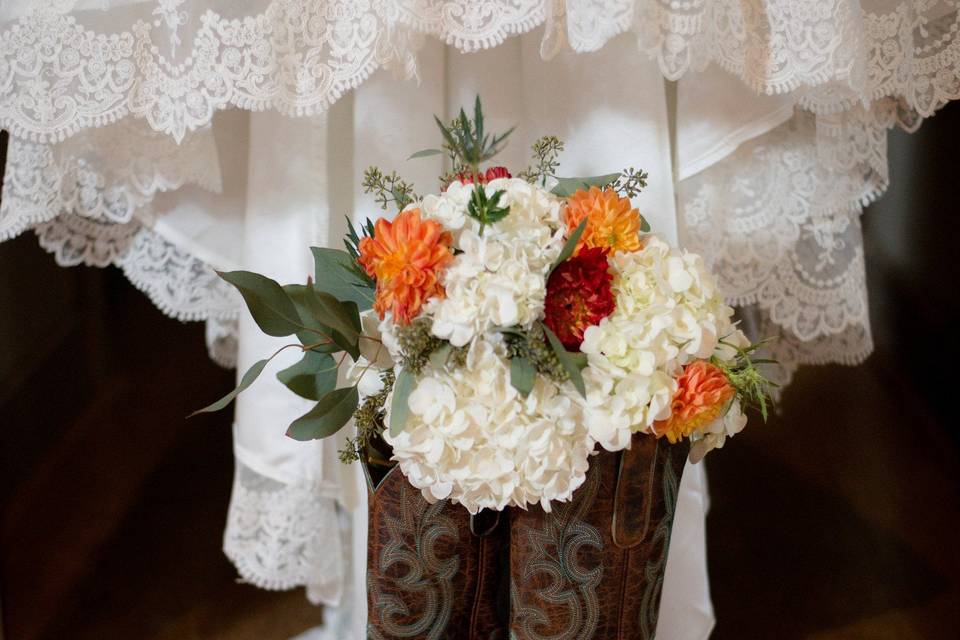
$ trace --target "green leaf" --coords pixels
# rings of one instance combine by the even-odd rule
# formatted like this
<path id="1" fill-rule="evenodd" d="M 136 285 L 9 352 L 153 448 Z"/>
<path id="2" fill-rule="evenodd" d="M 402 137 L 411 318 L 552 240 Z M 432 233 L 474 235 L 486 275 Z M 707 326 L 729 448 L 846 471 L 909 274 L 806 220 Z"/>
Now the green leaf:
<path id="1" fill-rule="evenodd" d="M 339 332 L 332 329 L 323 322 L 314 307 L 315 299 L 318 294 L 312 287 L 305 285 L 284 285 L 284 290 L 294 303 L 304 325 L 311 330 L 305 331 L 299 331 L 296 335 L 304 346 L 311 346 L 311 350 L 320 353 L 332 353 L 343 351 L 348 353 L 356 360 L 359 355 L 358 334 L 352 339 L 345 337 Z M 344 303 L 348 314 L 354 314 L 357 308 L 353 303 Z M 352 316 L 349 320 L 350 325 L 359 326 L 359 316 L 357 312 L 355 320 Z M 317 344 L 326 341 L 328 344 Z"/>
<path id="2" fill-rule="evenodd" d="M 446 365 L 453 348 L 451 344 L 446 343 L 432 352 L 429 357 L 429 361 L 432 367 L 436 369 L 442 370 Z"/>
<path id="3" fill-rule="evenodd" d="M 192 413 L 187 417 L 189 418 L 201 413 L 207 413 L 219 411 L 229 405 L 237 396 L 251 385 L 260 375 L 271 358 L 267 358 L 256 362 L 244 373 L 238 386 L 222 398 L 210 405 Z"/>
<path id="4" fill-rule="evenodd" d="M 510 210 L 509 206 L 503 207 L 499 206 L 500 199 L 505 194 L 505 190 L 498 190 L 493 195 L 488 198 L 485 188 L 481 185 L 475 185 L 468 206 L 468 215 L 480 222 L 480 234 L 482 235 L 484 229 L 487 225 L 492 224 L 504 218 L 509 214 Z"/>
<path id="5" fill-rule="evenodd" d="M 537 371 L 533 363 L 527 358 L 522 356 L 511 359 L 510 366 L 511 384 L 517 391 L 525 397 L 532 391 L 534 384 Z"/>
<path id="6" fill-rule="evenodd" d="M 640 217 L 641 221 L 640 231 L 644 233 L 650 232 L 651 226 L 645 217 L 641 215 Z"/>
<path id="7" fill-rule="evenodd" d="M 291 335 L 304 328 L 294 304 L 280 285 L 275 281 L 259 274 L 245 271 L 236 271 L 232 272 L 217 272 L 220 277 L 238 289 L 256 323 L 264 333 L 276 337 Z"/>
<path id="8" fill-rule="evenodd" d="M 401 369 L 396 378 L 392 392 L 392 396 L 390 418 L 390 432 L 391 436 L 395 436 L 403 431 L 409 415 L 409 408 L 408 399 L 415 385 L 416 379 L 415 375 L 408 369 Z"/>
<path id="9" fill-rule="evenodd" d="M 330 355 L 308 351 L 299 362 L 277 373 L 277 377 L 285 386 L 296 394 L 310 400 L 317 400 L 333 390 L 336 386 L 338 365 Z"/>
<path id="10" fill-rule="evenodd" d="M 418 151 L 414 153 L 407 158 L 408 160 L 444 154 L 444 151 L 440 149 L 429 148 Z"/>
<path id="11" fill-rule="evenodd" d="M 585 386 L 580 370 L 571 354 L 567 352 L 565 348 L 554 333 L 545 324 L 540 323 L 548 339 L 549 344 L 557 356 L 558 360 L 570 376 L 571 381 L 582 396 L 586 398 Z"/>
<path id="12" fill-rule="evenodd" d="M 561 252 L 554 263 L 551 271 L 572 256 L 577 244 L 585 230 L 588 220 L 587 218 L 584 218 L 573 232 L 568 238 Z"/>
<path id="13" fill-rule="evenodd" d="M 359 330 L 355 325 L 350 309 L 342 302 L 327 292 L 318 290 L 314 287 L 308 287 L 305 293 L 305 299 L 308 309 L 315 319 L 323 325 L 339 333 L 349 339 L 355 341 L 359 334 Z"/>
<path id="14" fill-rule="evenodd" d="M 286 432 L 287 436 L 300 441 L 314 440 L 331 436 L 344 427 L 356 411 L 359 401 L 359 394 L 356 387 L 347 387 L 332 391 L 321 398 L 315 407 L 292 423 Z"/>
<path id="15" fill-rule="evenodd" d="M 587 355 L 580 352 L 567 352 L 570 358 L 572 363 L 581 371 L 588 366 L 589 363 Z"/>
<path id="16" fill-rule="evenodd" d="M 555 195 L 566 198 L 571 196 L 577 191 L 581 189 L 588 189 L 593 186 L 603 187 L 611 183 L 620 177 L 621 173 L 616 173 L 598 176 L 566 178 L 558 178 L 558 184 L 550 191 Z"/>
<path id="17" fill-rule="evenodd" d="M 315 282 L 314 287 L 329 294 L 342 301 L 350 301 L 356 303 L 360 311 L 366 311 L 372 307 L 375 297 L 375 292 L 374 288 L 362 282 L 352 273 L 352 269 L 356 264 L 348 253 L 341 250 L 317 247 L 312 247 L 315 267 Z"/>

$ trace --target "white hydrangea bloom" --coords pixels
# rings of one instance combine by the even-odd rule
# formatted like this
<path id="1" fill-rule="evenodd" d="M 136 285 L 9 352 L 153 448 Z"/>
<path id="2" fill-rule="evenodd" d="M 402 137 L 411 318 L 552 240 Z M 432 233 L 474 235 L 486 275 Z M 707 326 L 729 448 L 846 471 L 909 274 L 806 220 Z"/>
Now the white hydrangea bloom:
<path id="1" fill-rule="evenodd" d="M 641 251 L 612 255 L 610 263 L 614 276 L 612 287 L 618 303 L 615 312 L 587 330 L 580 350 L 588 356 L 589 368 L 583 372 L 589 395 L 584 403 L 585 418 L 592 438 L 610 451 L 621 449 L 628 445 L 632 432 L 648 431 L 655 421 L 670 418 L 670 402 L 676 387 L 675 377 L 686 363 L 716 354 L 732 358 L 732 350 L 720 344 L 720 339 L 742 345 L 743 335 L 732 325 L 733 310 L 726 305 L 700 256 L 675 249 L 658 237 L 650 235 Z"/>
<path id="2" fill-rule="evenodd" d="M 701 432 L 691 434 L 690 462 L 699 463 L 707 453 L 714 449 L 722 448 L 727 437 L 732 437 L 741 431 L 747 423 L 747 418 L 741 408 L 739 400 L 735 399 L 726 414 L 712 423 Z"/>
<path id="3" fill-rule="evenodd" d="M 466 365 L 453 370 L 425 368 L 408 400 L 410 412 L 405 429 L 396 436 L 384 435 L 405 476 L 430 501 L 448 499 L 462 504 L 473 514 L 484 508 L 501 510 L 508 506 L 524 507 L 538 502 L 549 512 L 551 500 L 567 501 L 584 480 L 593 444 L 588 435 L 579 407 L 568 390 L 561 391 L 555 384 L 541 377 L 537 379 L 532 392 L 525 399 L 510 384 L 509 366 L 504 357 L 502 345 L 482 338 L 471 343 Z"/>
<path id="4" fill-rule="evenodd" d="M 425 304 L 424 313 L 433 319 L 433 335 L 449 340 L 454 346 L 464 346 L 475 338 L 498 327 L 518 326 L 529 327 L 542 316 L 548 271 L 562 249 L 565 239 L 560 213 L 561 199 L 521 179 L 505 178 L 477 186 L 453 181 L 444 194 L 425 196 L 421 204 L 423 218 L 440 221 L 453 235 L 454 245 L 460 252 L 445 270 L 441 278 L 447 295 L 442 299 L 432 299 Z M 510 213 L 503 219 L 486 227 L 481 236 L 479 222 L 467 215 L 467 206 L 474 188 L 484 188 L 491 197 L 497 190 L 505 190 L 499 205 L 510 207 Z"/>
<path id="5" fill-rule="evenodd" d="M 361 398 L 375 395 L 383 389 L 382 372 L 394 367 L 394 360 L 387 346 L 383 341 L 380 328 L 380 321 L 371 309 L 361 314 L 362 333 L 358 343 L 360 354 L 359 358 L 354 362 L 348 355 L 349 364 L 346 369 L 346 380 L 348 384 L 356 384 Z"/>

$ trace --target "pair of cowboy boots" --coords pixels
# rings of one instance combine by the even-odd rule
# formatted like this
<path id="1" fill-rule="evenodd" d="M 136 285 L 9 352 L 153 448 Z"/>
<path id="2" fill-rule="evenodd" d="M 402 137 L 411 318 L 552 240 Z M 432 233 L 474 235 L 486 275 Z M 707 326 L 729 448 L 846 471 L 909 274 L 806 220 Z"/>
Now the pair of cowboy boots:
<path id="1" fill-rule="evenodd" d="M 615 453 L 604 451 L 593 457 L 586 480 L 569 502 L 554 504 L 550 514 L 538 506 L 472 516 L 461 506 L 443 501 L 430 505 L 395 467 L 376 484 L 371 481 L 368 564 L 368 639 L 377 640 L 397 639 L 450 640 L 630 640 L 654 638 L 674 510 L 687 447 L 635 435 L 631 449 Z"/>

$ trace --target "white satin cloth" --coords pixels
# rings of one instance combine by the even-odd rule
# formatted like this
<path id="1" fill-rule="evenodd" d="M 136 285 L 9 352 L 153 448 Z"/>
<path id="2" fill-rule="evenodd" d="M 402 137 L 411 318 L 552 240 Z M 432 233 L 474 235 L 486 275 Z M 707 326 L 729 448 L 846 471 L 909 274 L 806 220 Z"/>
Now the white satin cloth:
<path id="1" fill-rule="evenodd" d="M 886 134 L 890 126 L 914 127 L 960 93 L 960 19 L 956 0 L 474 0 L 3 0 L 0 4 L 0 126 L 11 133 L 0 212 L 0 241 L 30 230 L 61 265 L 116 266 L 163 311 L 176 318 L 205 321 L 211 357 L 241 371 L 276 346 L 250 323 L 235 292 L 218 279 L 212 269 L 255 269 L 285 281 L 304 281 L 310 270 L 309 245 L 339 245 L 346 214 L 358 220 L 381 213 L 358 186 L 362 170 L 373 163 L 413 180 L 422 193 L 436 188 L 439 159 L 403 160 L 413 150 L 437 144 L 432 115 L 448 116 L 480 92 L 496 126 L 519 125 L 500 162 L 516 171 L 525 166 L 530 142 L 548 132 L 566 139 L 563 173 L 584 175 L 634 166 L 649 171 L 652 181 L 637 203 L 658 232 L 705 256 L 733 304 L 748 308 L 758 335 L 779 337 L 775 349 L 784 383 L 798 363 L 860 362 L 871 350 L 859 213 L 887 186 Z M 234 432 L 237 472 L 223 548 L 247 581 L 272 590 L 306 586 L 312 600 L 330 605 L 327 626 L 314 635 L 339 640 L 364 637 L 365 494 L 355 469 L 338 464 L 335 442 L 296 443 L 282 437 L 285 425 L 306 409 L 268 373 L 237 402 Z M 658 638 L 694 640 L 708 636 L 713 622 L 706 571 L 704 517 L 707 504 L 702 466 L 685 470 L 663 595 Z"/>

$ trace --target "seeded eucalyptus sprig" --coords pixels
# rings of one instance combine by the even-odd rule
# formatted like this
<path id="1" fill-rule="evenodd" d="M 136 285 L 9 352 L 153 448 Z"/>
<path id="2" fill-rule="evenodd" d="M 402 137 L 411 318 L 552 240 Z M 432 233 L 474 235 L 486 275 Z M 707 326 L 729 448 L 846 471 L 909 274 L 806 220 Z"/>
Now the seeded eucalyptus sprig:
<path id="1" fill-rule="evenodd" d="M 342 463 L 348 463 L 367 459 L 374 453 L 371 449 L 373 442 L 377 441 L 385 429 L 384 422 L 386 401 L 394 385 L 395 377 L 393 369 L 381 371 L 380 375 L 383 386 L 380 392 L 374 395 L 366 397 L 354 414 L 354 421 L 356 428 L 356 437 L 346 439 L 344 446 L 338 453 L 339 458 Z M 379 452 L 375 452 L 382 458 L 388 457 Z"/>
<path id="2" fill-rule="evenodd" d="M 556 177 L 556 172 L 559 167 L 559 154 L 564 150 L 564 143 L 557 136 L 550 135 L 539 138 L 532 146 L 532 164 L 517 175 L 531 184 L 538 184 L 545 187 L 547 178 Z"/>
<path id="3" fill-rule="evenodd" d="M 419 196 L 415 193 L 413 185 L 403 180 L 396 172 L 392 172 L 388 175 L 383 173 L 378 167 L 372 166 L 366 169 L 361 184 L 365 193 L 373 193 L 377 202 L 383 210 L 387 210 L 392 202 L 398 210 L 402 210 L 413 201 L 418 200 Z"/>
<path id="4" fill-rule="evenodd" d="M 631 167 L 622 171 L 619 176 L 610 186 L 620 193 L 624 198 L 632 198 L 639 194 L 647 186 L 648 174 L 643 170 L 638 171 Z"/>

